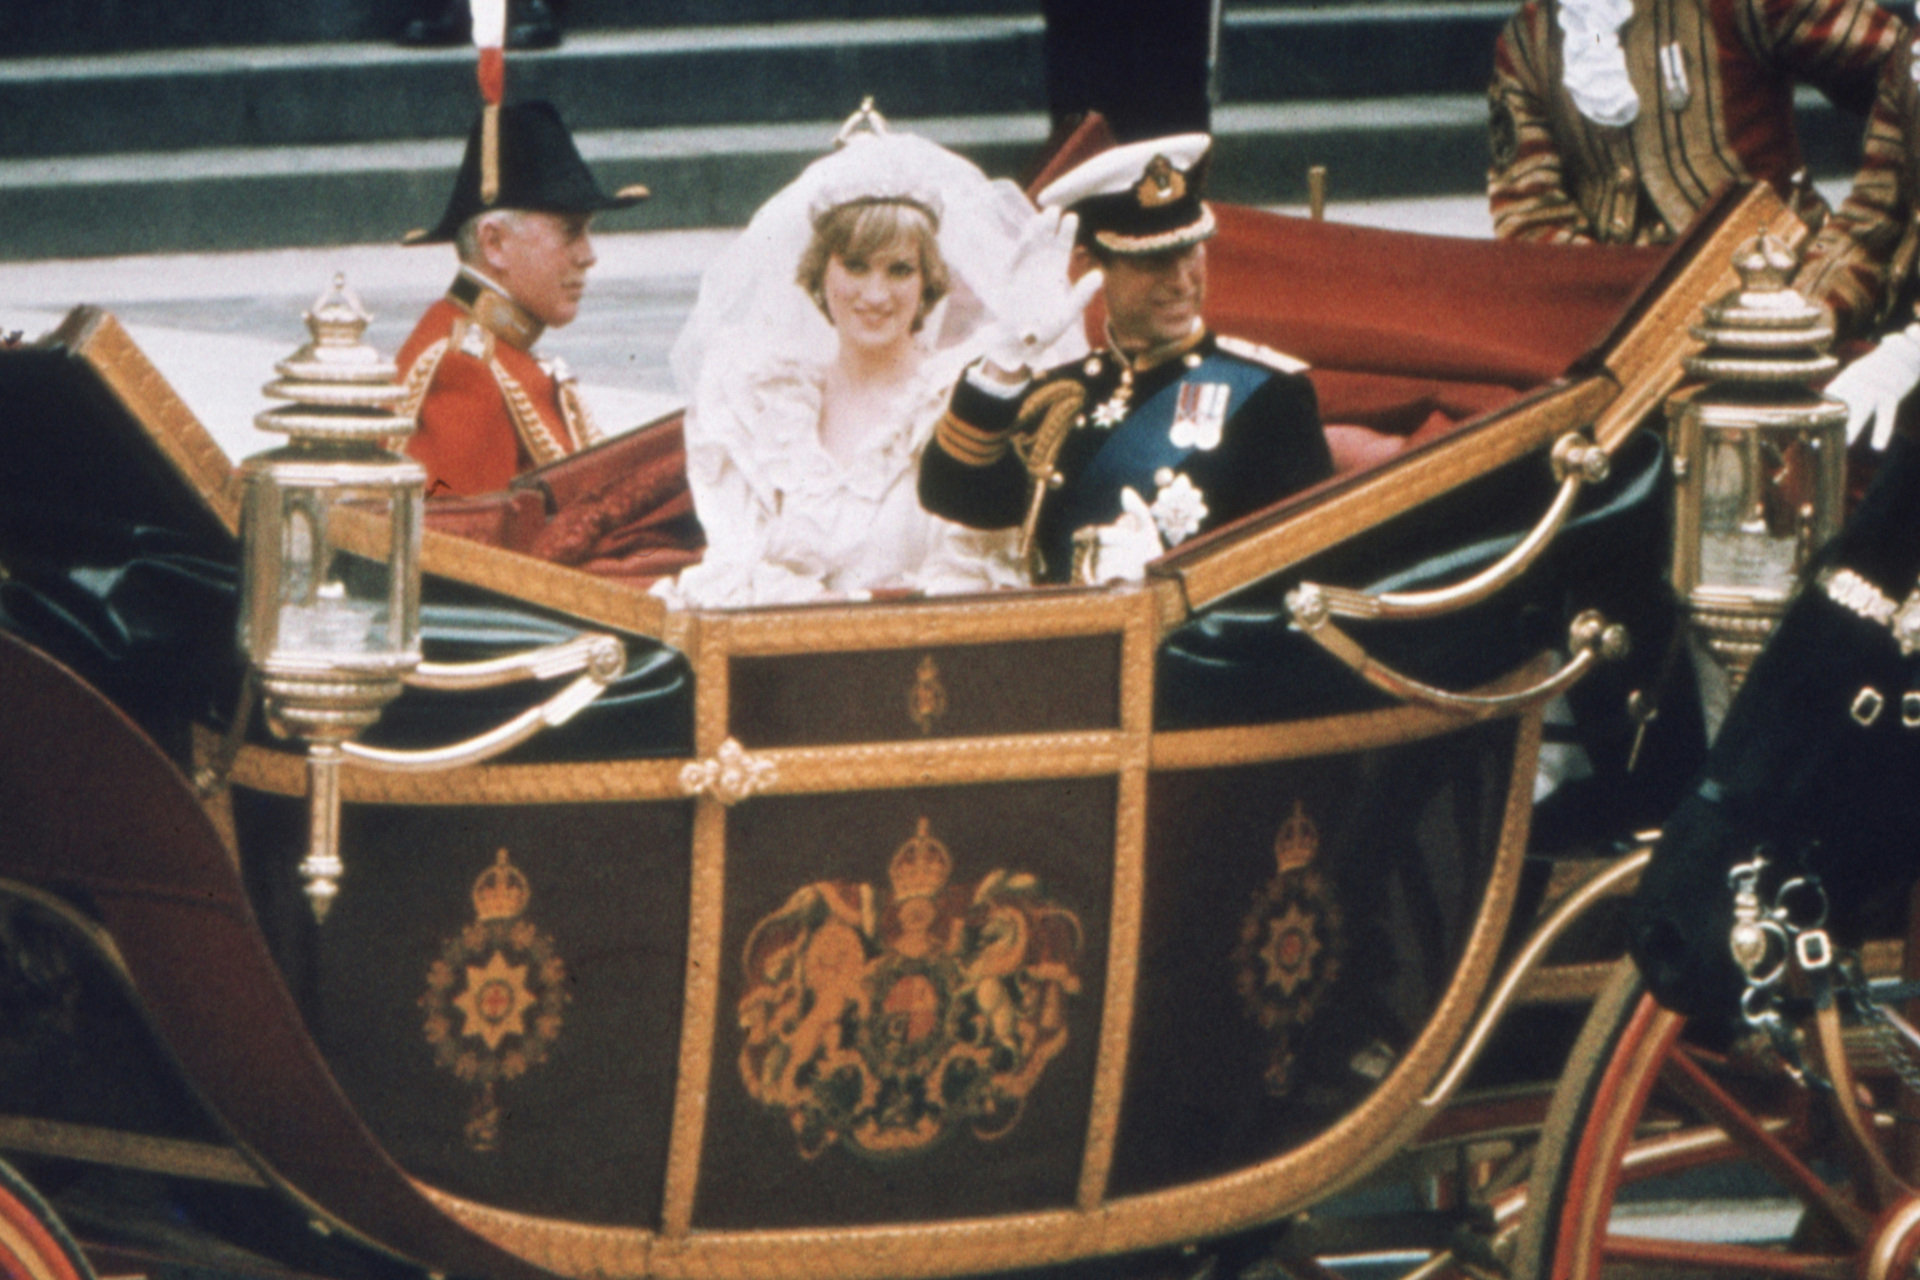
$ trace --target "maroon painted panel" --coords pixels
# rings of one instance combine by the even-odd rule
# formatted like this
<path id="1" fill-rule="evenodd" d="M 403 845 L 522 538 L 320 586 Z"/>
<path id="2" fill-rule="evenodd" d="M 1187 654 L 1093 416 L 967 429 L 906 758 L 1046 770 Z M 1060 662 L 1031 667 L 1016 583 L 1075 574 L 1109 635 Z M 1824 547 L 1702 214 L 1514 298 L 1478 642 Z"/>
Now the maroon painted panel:
<path id="1" fill-rule="evenodd" d="M 6 839 L 0 843 L 0 874 L 90 900 L 124 958 L 154 1028 L 216 1114 L 289 1183 L 360 1233 L 436 1269 L 478 1276 L 531 1279 L 545 1274 L 474 1236 L 430 1206 L 360 1124 L 308 1036 L 256 928 L 236 871 L 186 781 L 143 733 L 70 672 L 13 638 L 0 633 L 0 812 L 7 816 Z"/>

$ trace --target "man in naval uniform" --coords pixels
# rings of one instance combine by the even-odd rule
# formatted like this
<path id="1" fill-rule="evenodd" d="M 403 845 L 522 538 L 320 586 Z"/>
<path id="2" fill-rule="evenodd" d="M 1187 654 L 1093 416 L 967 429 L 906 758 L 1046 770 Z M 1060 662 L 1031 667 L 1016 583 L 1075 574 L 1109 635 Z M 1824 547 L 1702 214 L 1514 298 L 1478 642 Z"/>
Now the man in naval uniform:
<path id="1" fill-rule="evenodd" d="M 596 212 L 629 207 L 645 196 L 645 188 L 626 188 L 611 197 L 599 188 L 552 104 L 530 101 L 500 107 L 491 160 L 484 125 L 475 123 L 447 210 L 433 230 L 408 236 L 408 244 L 454 242 L 461 266 L 447 294 L 426 312 L 399 353 L 398 363 L 417 426 L 406 448 L 428 471 L 428 496 L 477 494 L 502 489 L 520 472 L 568 455 L 600 437 L 564 363 L 536 357 L 531 350 L 545 328 L 568 325 L 577 313 L 588 270 L 595 262 L 588 224 Z"/>
<path id="2" fill-rule="evenodd" d="M 1035 582 L 1093 582 L 1141 577 L 1147 561 L 1191 536 L 1257 510 L 1333 473 L 1314 391 L 1299 362 L 1263 347 L 1210 332 L 1201 318 L 1207 283 L 1206 245 L 1216 223 L 1202 196 L 1210 138 L 1189 134 L 1113 147 L 1064 175 L 1037 196 L 1041 208 L 1064 210 L 1063 228 L 1077 220 L 1068 272 L 1075 285 L 1064 303 L 1040 308 L 991 340 L 985 357 L 964 374 L 921 462 L 918 493 L 928 511 L 979 529 L 1021 526 Z M 1105 350 L 1035 376 L 1025 355 L 1049 347 L 1103 287 L 1108 315 Z"/>
<path id="3" fill-rule="evenodd" d="M 1902 38 L 1901 22 L 1870 0 L 1525 0 L 1496 42 L 1491 93 L 1490 205 L 1497 237 L 1559 242 L 1662 243 L 1675 237 L 1704 205 L 1733 183 L 1748 179 L 1769 181 L 1815 227 L 1825 215 L 1825 205 L 1806 183 L 1793 120 L 1793 85 L 1809 82 L 1844 109 L 1863 116 L 1873 101 L 1876 73 Z"/>

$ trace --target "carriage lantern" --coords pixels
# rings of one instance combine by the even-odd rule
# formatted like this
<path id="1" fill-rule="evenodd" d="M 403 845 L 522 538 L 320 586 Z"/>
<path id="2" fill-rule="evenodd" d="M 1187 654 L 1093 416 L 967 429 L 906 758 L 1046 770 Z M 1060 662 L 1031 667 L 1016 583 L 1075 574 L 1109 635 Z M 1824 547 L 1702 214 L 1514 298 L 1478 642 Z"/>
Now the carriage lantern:
<path id="1" fill-rule="evenodd" d="M 265 392 L 291 403 L 258 415 L 257 427 L 289 436 L 287 446 L 248 458 L 241 465 L 243 558 L 239 635 L 272 733 L 306 742 L 310 833 L 300 871 L 315 917 L 324 922 L 344 872 L 339 839 L 339 769 L 346 763 L 373 770 L 420 772 L 455 768 L 485 761 L 572 717 L 625 670 L 625 648 L 612 636 L 586 632 L 544 647 L 462 664 L 423 661 L 421 641 L 421 557 L 425 472 L 417 463 L 388 450 L 412 432 L 412 423 L 398 413 L 407 391 L 396 383 L 394 367 L 361 341 L 370 318 L 339 276 L 306 316 L 313 340 L 276 367 L 281 376 Z M 408 685 L 442 691 L 485 689 L 521 680 L 546 680 L 578 672 L 578 678 L 543 702 L 464 742 L 413 750 L 373 747 L 354 741 Z M 246 713 L 236 717 L 235 734 L 245 733 Z"/>
<path id="2" fill-rule="evenodd" d="M 1827 351 L 1834 332 L 1826 313 L 1787 284 L 1796 259 L 1782 243 L 1765 233 L 1735 259 L 1740 287 L 1705 309 L 1704 320 L 1690 331 L 1706 348 L 1685 362 L 1688 373 L 1706 384 L 1668 401 L 1676 481 L 1675 555 L 1671 579 L 1691 613 L 1692 626 L 1737 687 L 1791 599 L 1798 576 L 1813 552 L 1838 529 L 1844 494 L 1846 406 L 1810 389 L 1839 365 Z"/>
<path id="3" fill-rule="evenodd" d="M 316 793 L 336 787 L 340 746 L 374 723 L 420 661 L 419 557 L 425 473 L 418 463 L 389 451 L 388 443 L 409 436 L 413 424 L 398 413 L 405 396 L 392 365 L 361 340 L 370 318 L 339 276 L 305 316 L 312 340 L 276 367 L 280 378 L 264 388 L 268 396 L 292 402 L 257 415 L 256 427 L 288 436 L 288 444 L 241 462 L 243 556 L 238 642 L 255 669 L 269 727 L 279 735 L 309 742 L 310 779 Z M 315 831 L 304 871 L 317 912 L 323 915 L 335 892 L 339 866 L 330 831 Z"/>

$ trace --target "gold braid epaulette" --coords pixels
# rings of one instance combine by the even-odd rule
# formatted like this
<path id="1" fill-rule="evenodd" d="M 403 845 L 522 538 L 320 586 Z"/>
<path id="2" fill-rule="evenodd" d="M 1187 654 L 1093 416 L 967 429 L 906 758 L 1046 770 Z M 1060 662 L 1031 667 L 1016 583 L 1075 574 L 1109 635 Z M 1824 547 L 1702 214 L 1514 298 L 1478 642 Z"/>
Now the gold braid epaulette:
<path id="1" fill-rule="evenodd" d="M 1033 563 L 1035 535 L 1044 497 L 1053 484 L 1055 460 L 1084 405 L 1087 391 L 1076 379 L 1060 379 L 1041 386 L 1025 397 L 1012 432 L 1014 449 L 1025 464 L 1030 478 L 1030 495 L 1027 513 L 1021 528 L 1018 554 L 1032 577 L 1038 577 L 1043 568 Z"/>
<path id="2" fill-rule="evenodd" d="M 518 436 L 536 467 L 567 457 L 569 451 L 552 432 L 524 387 L 496 357 L 488 361 L 487 365 L 501 393 Z"/>
<path id="3" fill-rule="evenodd" d="M 407 391 L 401 409 L 401 415 L 411 420 L 417 420 L 427 392 L 437 372 L 440 363 L 451 345 L 450 338 L 441 338 L 423 350 L 400 380 Z"/>
<path id="4" fill-rule="evenodd" d="M 563 381 L 557 380 L 557 390 L 563 418 L 572 434 L 577 449 L 584 449 L 605 439 L 604 433 L 600 428 L 584 396 L 580 393 L 577 380 L 570 377 Z"/>

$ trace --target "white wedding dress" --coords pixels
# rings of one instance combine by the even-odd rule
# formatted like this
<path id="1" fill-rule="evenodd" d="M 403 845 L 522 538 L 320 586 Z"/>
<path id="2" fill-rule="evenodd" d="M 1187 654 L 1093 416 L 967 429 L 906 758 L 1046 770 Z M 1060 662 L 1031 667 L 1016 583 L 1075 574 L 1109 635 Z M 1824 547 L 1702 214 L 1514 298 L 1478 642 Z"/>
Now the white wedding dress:
<path id="1" fill-rule="evenodd" d="M 672 351 L 676 377 L 689 400 L 685 423 L 688 479 L 708 544 L 704 559 L 655 591 L 683 607 L 735 607 L 863 597 L 875 590 L 906 589 L 936 594 L 983 591 L 1026 583 L 1016 557 L 1016 531 L 974 531 L 925 513 L 916 499 L 918 461 L 964 367 L 978 356 L 988 326 L 1013 303 L 1016 273 L 1047 272 L 1065 288 L 1065 247 L 1043 236 L 1048 224 L 1013 183 L 988 179 L 971 162 L 913 135 L 885 132 L 853 136 L 762 207 L 741 237 L 708 268 L 692 317 Z M 939 242 L 953 285 L 915 335 L 923 350 L 919 368 L 871 437 L 875 446 L 851 465 L 841 465 L 820 439 L 826 369 L 838 350 L 832 327 L 793 278 L 816 215 L 851 199 L 912 199 L 939 212 Z M 1077 332 L 1049 355 L 1062 361 L 1086 352 Z"/>
<path id="2" fill-rule="evenodd" d="M 826 368 L 821 362 L 744 352 L 711 363 L 710 377 L 697 396 L 699 425 L 688 429 L 688 477 L 710 544 L 702 563 L 681 573 L 677 590 L 683 599 L 708 607 L 794 603 L 827 597 L 859 597 L 875 589 L 897 588 L 937 593 L 980 591 L 1022 584 L 1012 531 L 977 532 L 930 515 L 917 503 L 917 463 L 965 362 L 929 357 L 892 406 L 892 429 L 846 467 L 823 447 L 819 436 Z"/>

